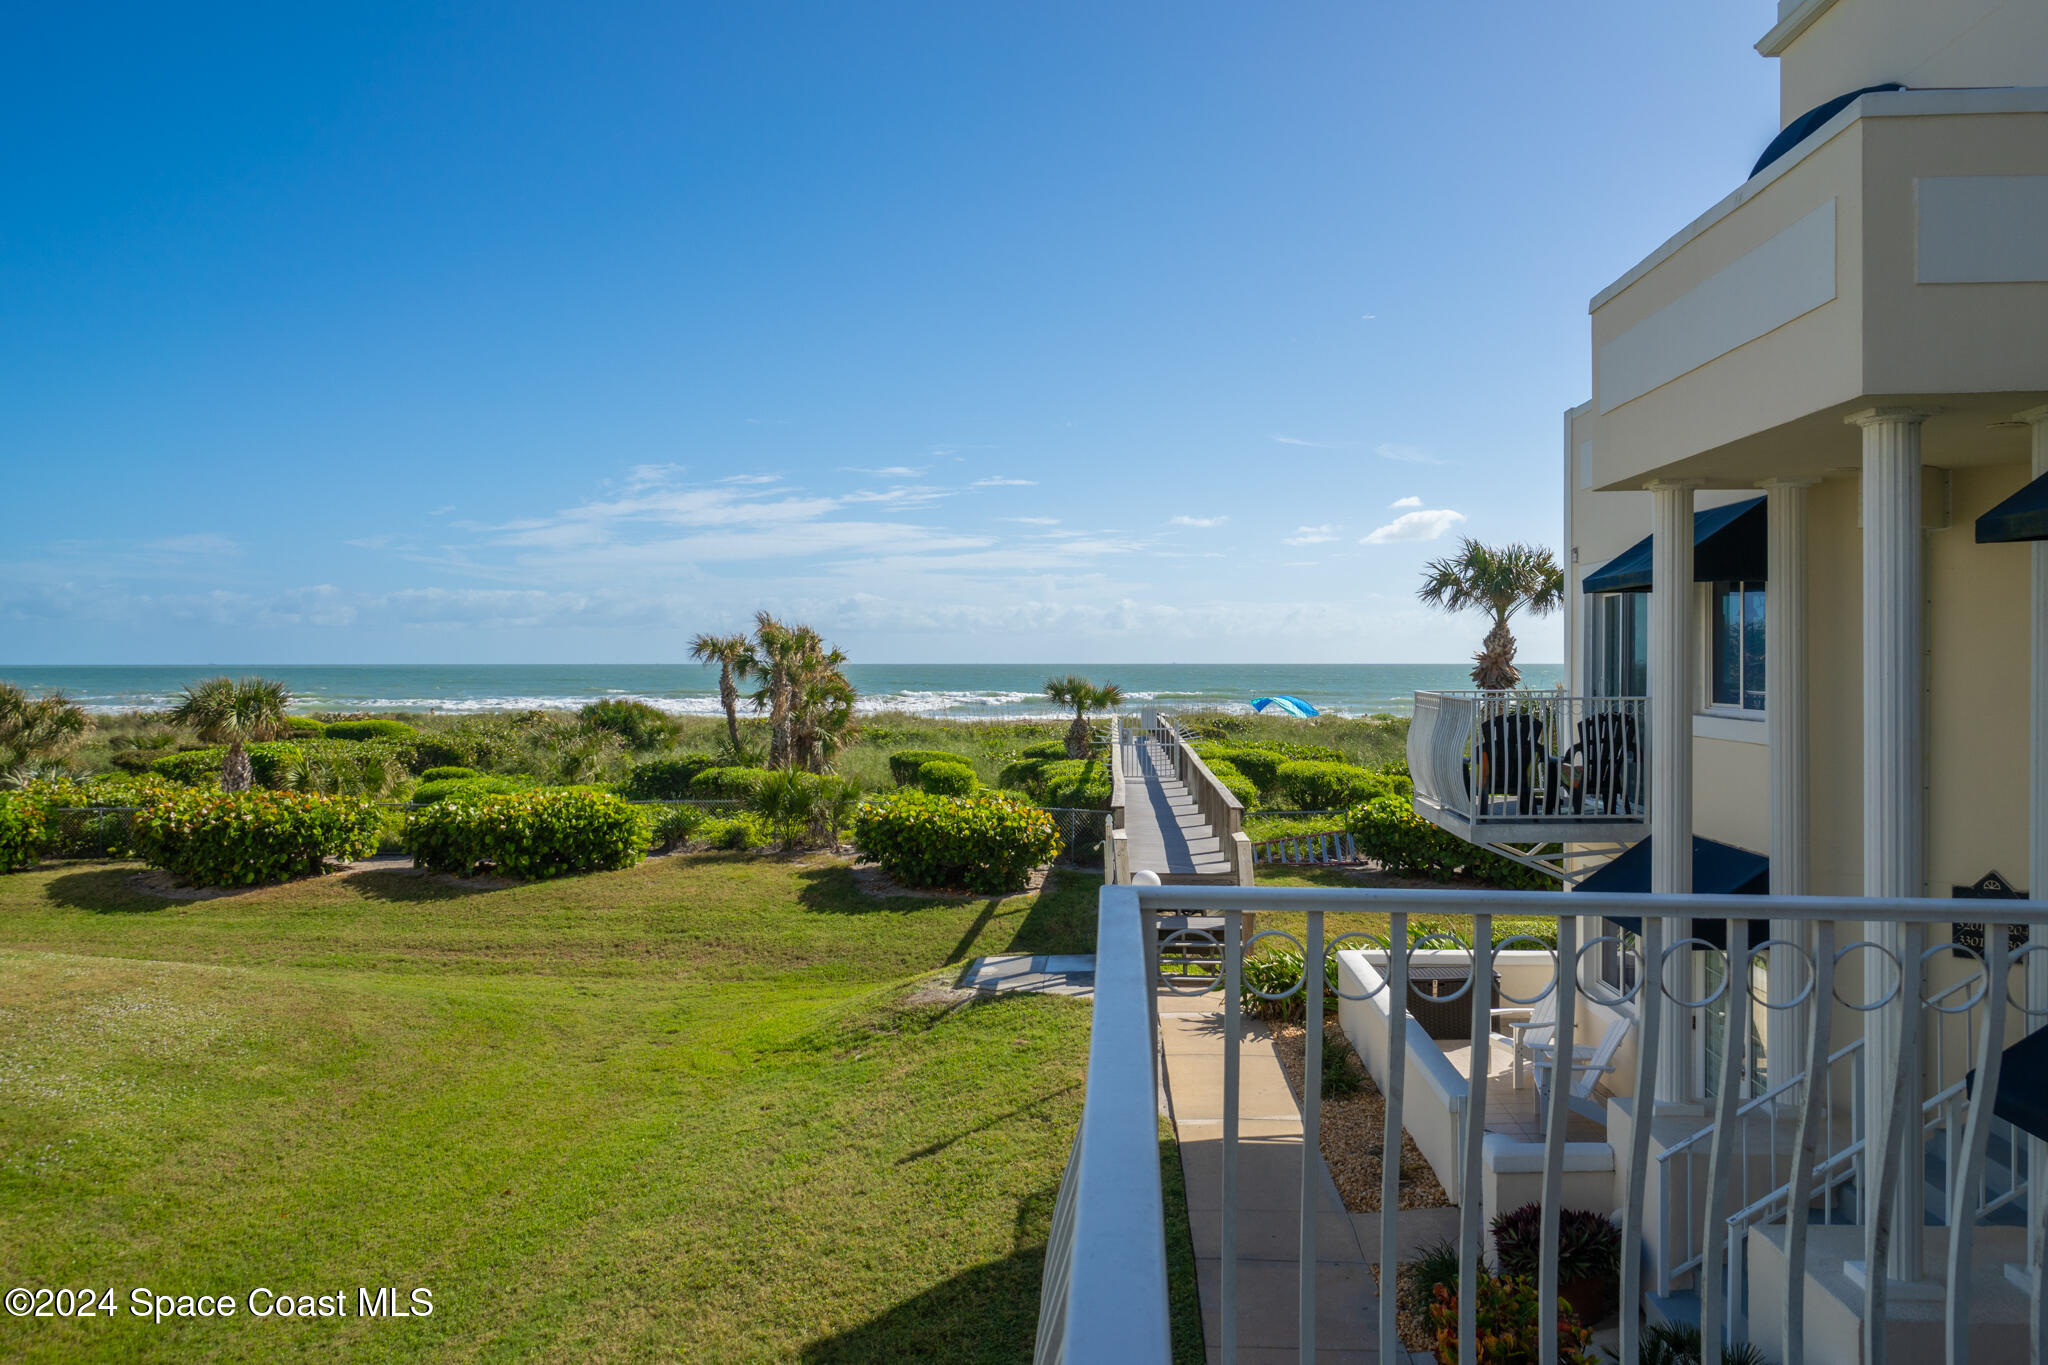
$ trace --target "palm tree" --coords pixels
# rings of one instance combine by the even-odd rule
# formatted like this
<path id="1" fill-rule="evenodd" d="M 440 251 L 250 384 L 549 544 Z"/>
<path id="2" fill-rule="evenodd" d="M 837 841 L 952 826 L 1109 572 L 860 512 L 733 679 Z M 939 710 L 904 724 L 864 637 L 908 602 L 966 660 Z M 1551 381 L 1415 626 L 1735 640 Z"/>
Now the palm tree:
<path id="1" fill-rule="evenodd" d="M 1069 758 L 1082 759 L 1089 757 L 1092 749 L 1092 738 L 1086 717 L 1090 710 L 1112 709 L 1121 704 L 1123 697 L 1119 686 L 1113 683 L 1098 685 L 1079 675 L 1070 674 L 1065 677 L 1047 680 L 1044 690 L 1049 699 L 1058 705 L 1075 707 L 1075 717 L 1064 740 Z"/>
<path id="2" fill-rule="evenodd" d="M 172 723 L 190 728 L 205 742 L 226 745 L 221 781 L 223 790 L 231 792 L 247 791 L 253 784 L 253 771 L 244 744 L 278 738 L 289 732 L 285 712 L 293 697 L 282 683 L 259 677 L 236 679 L 219 676 L 185 688 L 183 697 L 168 717 Z"/>
<path id="3" fill-rule="evenodd" d="M 698 634 L 690 643 L 691 658 L 701 662 L 717 662 L 720 667 L 720 701 L 727 719 L 731 754 L 736 762 L 742 752 L 737 717 L 739 696 L 738 683 L 745 680 L 759 670 L 759 661 L 747 636 L 743 634 L 714 635 Z"/>
<path id="4" fill-rule="evenodd" d="M 28 769 L 60 758 L 88 728 L 88 719 L 82 708 L 57 691 L 34 699 L 12 685 L 0 683 L 0 770 Z"/>
<path id="5" fill-rule="evenodd" d="M 1546 616 L 1563 604 L 1565 579 L 1549 548 L 1517 543 L 1493 548 L 1465 537 L 1457 553 L 1426 564 L 1419 599 L 1449 613 L 1478 607 L 1492 614 L 1493 624 L 1475 657 L 1472 677 L 1477 688 L 1490 691 L 1510 690 L 1518 684 L 1521 675 L 1513 662 L 1517 643 L 1507 624 L 1517 611 L 1525 609 L 1533 616 Z"/>
<path id="6" fill-rule="evenodd" d="M 770 723 L 769 769 L 778 769 L 788 766 L 793 745 L 791 718 L 791 680 L 816 636 L 808 627 L 786 625 L 764 610 L 757 612 L 754 645 L 758 662 L 757 674 L 764 680 L 751 699 L 757 711 L 767 710 Z"/>

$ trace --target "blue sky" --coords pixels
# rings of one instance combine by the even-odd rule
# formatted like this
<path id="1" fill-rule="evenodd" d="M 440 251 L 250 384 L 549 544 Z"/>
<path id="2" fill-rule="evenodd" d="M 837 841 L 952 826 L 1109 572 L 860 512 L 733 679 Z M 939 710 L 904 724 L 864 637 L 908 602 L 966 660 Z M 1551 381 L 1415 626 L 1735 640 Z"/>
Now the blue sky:
<path id="1" fill-rule="evenodd" d="M 1774 17 L 1769 0 L 1713 5 L 1050 3 L 34 8 L 16 14 L 0 58 L 0 416 L 0 662 L 671 662 L 694 631 L 735 627 L 762 604 L 809 622 L 867 661 L 1436 661 L 1467 656 L 1484 624 L 1430 616 L 1411 597 L 1420 564 L 1456 538 L 1558 540 L 1560 413 L 1588 392 L 1586 299 L 1734 186 L 1775 129 L 1775 67 L 1750 48 Z M 1555 622 L 1524 630 L 1524 658 L 1559 657 Z"/>

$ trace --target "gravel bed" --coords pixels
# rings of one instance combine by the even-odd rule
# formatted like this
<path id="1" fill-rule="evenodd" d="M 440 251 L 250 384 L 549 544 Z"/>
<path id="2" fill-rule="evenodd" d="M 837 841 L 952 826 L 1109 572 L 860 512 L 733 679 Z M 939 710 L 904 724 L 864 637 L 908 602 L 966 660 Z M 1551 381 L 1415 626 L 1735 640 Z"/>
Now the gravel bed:
<path id="1" fill-rule="evenodd" d="M 1385 1113 L 1384 1099 L 1340 1028 L 1325 1028 L 1325 1052 L 1339 1049 L 1356 1064 L 1363 1083 L 1360 1092 L 1346 1098 L 1327 1098 L 1322 1101 L 1321 1149 L 1347 1210 L 1354 1212 L 1379 1211 Z M 1447 1194 L 1410 1136 L 1402 1134 L 1400 1165 L 1400 1208 L 1448 1207 Z M 1302 1076 L 1306 1029 L 1298 1022 L 1278 1024 L 1273 1031 L 1276 1048 L 1297 1100 L 1305 1094 Z"/>

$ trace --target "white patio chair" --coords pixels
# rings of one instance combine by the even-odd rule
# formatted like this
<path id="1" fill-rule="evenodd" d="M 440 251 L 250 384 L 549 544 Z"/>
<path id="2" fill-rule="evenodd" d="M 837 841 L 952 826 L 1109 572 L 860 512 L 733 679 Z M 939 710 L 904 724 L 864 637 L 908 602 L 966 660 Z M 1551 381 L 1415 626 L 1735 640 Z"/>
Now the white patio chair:
<path id="1" fill-rule="evenodd" d="M 1614 1058 L 1633 1025 L 1633 1019 L 1617 1015 L 1611 1020 L 1597 1045 L 1592 1047 L 1575 1046 L 1571 1067 L 1570 1095 L 1574 1100 L 1589 1100 L 1601 1077 L 1615 1072 Z M 1535 1057 L 1535 1078 L 1539 1099 L 1539 1122 L 1547 1118 L 1547 1107 L 1540 1097 L 1547 1093 L 1555 1058 L 1555 1047 L 1554 1043 L 1531 1045 L 1530 1050 Z"/>
<path id="2" fill-rule="evenodd" d="M 1548 1044 L 1554 1039 L 1558 992 L 1553 988 L 1532 1006 L 1511 1006 L 1491 1010 L 1497 1028 L 1512 1030 L 1512 1037 L 1496 1034 L 1502 1043 L 1512 1048 L 1513 1086 L 1518 1089 L 1522 1088 L 1525 1064 L 1538 1047 Z M 1512 1015 L 1527 1016 L 1519 1020 L 1503 1018 Z"/>

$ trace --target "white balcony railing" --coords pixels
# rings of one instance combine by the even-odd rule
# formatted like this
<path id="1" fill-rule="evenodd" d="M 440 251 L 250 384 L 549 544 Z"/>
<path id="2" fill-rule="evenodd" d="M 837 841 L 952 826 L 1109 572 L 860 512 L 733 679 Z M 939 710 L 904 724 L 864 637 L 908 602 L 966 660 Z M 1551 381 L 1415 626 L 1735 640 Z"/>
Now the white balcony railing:
<path id="1" fill-rule="evenodd" d="M 1512 843 L 1548 839 L 1599 842 L 1639 839 L 1648 826 L 1648 702 L 1646 698 L 1576 696 L 1544 691 L 1442 691 L 1416 693 L 1407 751 L 1418 813 L 1474 842 Z"/>
<path id="2" fill-rule="evenodd" d="M 1684 1037 L 1718 1001 L 1725 1018 L 1794 1009 L 1805 1024 L 1801 1074 L 1767 1091 L 1751 1084 L 1749 1049 L 1724 1046 L 1711 1122 L 1687 1148 L 1706 1148 L 1702 1204 L 1682 1260 L 1695 1271 L 1705 1341 L 1756 1344 L 1785 1365 L 1806 1361 L 1806 1292 L 1784 1292 L 1808 1284 L 1810 1222 L 1838 1222 L 1844 1171 L 1856 1173 L 1853 1242 L 1825 1227 L 1839 1273 L 1845 1244 L 1868 1265 L 1884 1265 L 1895 1189 L 1912 1117 L 1950 1133 L 1941 1212 L 1947 1228 L 1938 1346 L 1923 1335 L 1891 1351 L 1887 1276 L 1865 1275 L 1856 1310 L 1863 1362 L 1969 1358 L 1973 1330 L 1987 1330 L 1971 1277 L 1978 1222 L 2025 1192 L 2016 1182 L 1995 1193 L 1987 1179 L 1987 1152 L 2006 1041 L 2048 1015 L 2048 1000 L 2025 997 L 2023 958 L 2047 950 L 2048 903 L 2027 901 L 1977 903 L 2033 937 L 2015 953 L 1999 924 L 1988 925 L 1961 989 L 1929 982 L 1954 907 L 1933 901 L 1790 897 L 1609 895 L 1390 889 L 1105 886 L 1099 903 L 1097 992 L 1085 1110 L 1056 1208 L 1041 1310 L 1038 1361 L 1150 1365 L 1172 1359 L 1157 1133 L 1158 992 L 1223 990 L 1234 1001 L 1242 978 L 1245 915 L 1260 911 L 1303 915 L 1304 933 L 1276 935 L 1301 953 L 1306 1021 L 1304 1075 L 1321 1075 L 1326 953 L 1369 947 L 1374 971 L 1353 970 L 1365 957 L 1341 956 L 1339 996 L 1407 1000 L 1411 958 L 1444 954 L 1446 918 L 1471 916 L 1464 994 L 1472 1013 L 1470 1076 L 1489 1075 L 1493 1000 L 1470 983 L 1493 978 L 1495 917 L 1552 919 L 1557 929 L 1547 984 L 1514 1004 L 1556 996 L 1555 1056 L 1572 1055 L 1582 1005 L 1634 1012 L 1634 1096 L 1656 1094 L 1663 1033 Z M 1898 1055 L 1920 1056 L 1920 1041 L 1964 1019 L 1971 1085 L 1899 1067 L 1874 1077 L 1887 1117 L 1864 1131 L 1840 1105 L 1828 1076 L 1851 1056 L 1836 1031 L 1857 1018 Z M 1458 1359 L 1475 1360 L 1482 1232 L 1498 1210 L 1484 1207 L 1488 1087 L 1472 1084 L 1460 1118 Z M 1637 1365 L 1645 1273 L 1646 1206 L 1661 1163 L 1651 1160 L 1652 1123 L 1636 1122 L 1615 1164 L 1622 1227 L 1620 1361 Z M 1236 1321 L 1237 1103 L 1243 1013 L 1223 1010 L 1220 1322 Z M 1209 975 L 1162 978 L 1154 911 L 1222 916 Z M 1570 1085 L 1552 1085 L 1543 1099 L 1542 1243 L 1555 1246 L 1573 1109 Z M 1751 1113 L 1762 1106 L 1791 1114 L 1787 1176 L 1762 1202 L 1743 1198 Z M 1392 1009 L 1378 1048 L 1386 1113 L 1383 1151 L 1399 1151 L 1411 1015 Z M 1378 1260 L 1397 1266 L 1402 1242 L 1398 1162 L 1383 1162 Z M 1987 1244 L 1989 1255 L 2013 1254 L 2004 1278 L 2028 1286 L 2040 1313 L 2041 1239 Z M 1537 1284 L 1542 1362 L 1557 1360 L 1558 1264 L 1545 1256 Z M 1744 1282 L 1750 1229 L 1780 1234 L 1774 1281 Z M 1582 979 L 1605 943 L 1635 958 L 1626 991 Z M 1300 1360 L 1315 1360 L 1316 1274 L 1299 1274 Z M 1726 920 L 1727 949 L 1667 932 L 1668 916 Z M 1325 932 L 1329 913 L 1386 914 L 1386 936 Z M 1581 917 L 1640 917 L 1641 936 L 1580 938 Z M 1312 1084 L 1302 1100 L 1303 1151 L 1320 1151 L 1320 1100 Z M 1383 1278 L 1376 1340 L 1397 1341 L 1397 1292 Z M 1697 999 L 1690 954 L 1718 955 L 1717 987 Z M 1753 918 L 1791 926 L 1799 938 L 1750 944 Z M 1317 1199 L 1302 1199 L 1303 1259 L 1315 1256 Z M 1422 945 L 1410 944 L 1411 919 L 1435 926 Z M 1229 1339 L 1208 1344 L 1227 1365 L 1238 1355 Z M 2027 1327 L 1996 1322 L 1992 1330 L 2017 1334 L 2024 1357 Z M 1881 977 L 1877 999 L 1859 998 L 1854 988 Z M 1897 948 L 1863 939 L 1873 921 Z M 1940 946 L 1927 950 L 1929 928 L 1943 929 Z"/>

